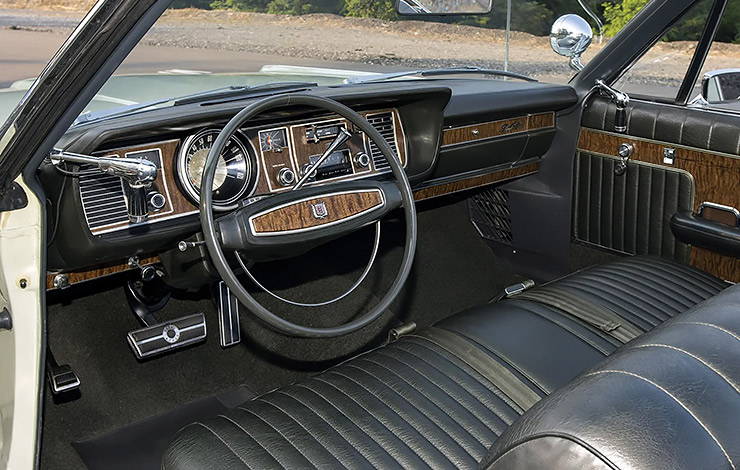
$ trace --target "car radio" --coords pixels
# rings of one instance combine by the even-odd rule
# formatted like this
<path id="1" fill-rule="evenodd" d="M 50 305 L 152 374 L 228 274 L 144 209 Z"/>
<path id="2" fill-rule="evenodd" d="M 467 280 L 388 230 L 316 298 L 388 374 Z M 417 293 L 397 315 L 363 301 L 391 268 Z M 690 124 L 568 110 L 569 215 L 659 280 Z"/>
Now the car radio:
<path id="1" fill-rule="evenodd" d="M 353 174 L 353 169 L 351 161 L 350 151 L 346 149 L 342 150 L 336 151 L 329 155 L 314 172 L 309 181 L 319 181 L 341 176 Z M 314 155 L 309 157 L 309 164 L 304 165 L 302 169 L 302 174 L 322 156 L 320 155 Z"/>

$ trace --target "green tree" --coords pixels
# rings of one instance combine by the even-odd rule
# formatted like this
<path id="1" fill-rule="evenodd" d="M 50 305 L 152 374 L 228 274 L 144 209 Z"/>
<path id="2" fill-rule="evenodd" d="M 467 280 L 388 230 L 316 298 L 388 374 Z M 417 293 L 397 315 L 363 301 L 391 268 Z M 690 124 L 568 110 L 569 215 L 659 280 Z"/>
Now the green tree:
<path id="1" fill-rule="evenodd" d="M 210 6 L 215 9 L 230 9 L 244 11 L 251 11 L 264 12 L 270 0 L 213 0 Z"/>
<path id="2" fill-rule="evenodd" d="M 616 2 L 602 4 L 604 9 L 603 13 L 605 20 L 604 34 L 611 37 L 617 34 L 650 0 L 624 0 L 618 3 Z"/>
<path id="3" fill-rule="evenodd" d="M 396 20 L 398 16 L 395 10 L 395 5 L 393 0 L 345 0 L 344 9 L 345 16 L 358 17 L 368 17 L 377 18 L 385 20 Z"/>

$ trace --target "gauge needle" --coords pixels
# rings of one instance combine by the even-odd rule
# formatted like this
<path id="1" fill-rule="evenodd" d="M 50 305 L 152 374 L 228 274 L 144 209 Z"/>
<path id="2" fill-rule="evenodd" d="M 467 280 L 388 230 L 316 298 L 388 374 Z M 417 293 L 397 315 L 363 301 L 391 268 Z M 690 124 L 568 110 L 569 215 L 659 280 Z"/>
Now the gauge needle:
<path id="1" fill-rule="evenodd" d="M 339 133 L 333 142 L 328 147 L 324 153 L 305 171 L 305 173 L 295 185 L 292 189 L 294 191 L 300 189 L 308 180 L 314 172 L 337 148 L 344 144 L 350 139 L 352 138 L 352 134 L 343 127 L 340 127 Z"/>

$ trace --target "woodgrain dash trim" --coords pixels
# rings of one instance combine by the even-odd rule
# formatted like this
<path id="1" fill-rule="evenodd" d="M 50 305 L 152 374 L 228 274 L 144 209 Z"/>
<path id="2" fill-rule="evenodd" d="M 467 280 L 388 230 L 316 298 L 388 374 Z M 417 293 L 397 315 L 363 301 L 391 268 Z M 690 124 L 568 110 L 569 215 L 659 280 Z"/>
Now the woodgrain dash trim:
<path id="1" fill-rule="evenodd" d="M 377 189 L 370 189 L 335 193 L 311 197 L 279 206 L 254 215 L 249 220 L 252 233 L 256 236 L 262 236 L 283 235 L 302 232 L 322 228 L 353 219 L 384 205 L 385 201 L 382 192 Z M 313 205 L 324 203 L 326 210 L 326 216 L 322 218 L 315 217 Z"/>
<path id="2" fill-rule="evenodd" d="M 419 201 L 450 194 L 488 185 L 536 173 L 539 169 L 540 164 L 538 161 L 518 167 L 500 170 L 485 174 L 450 182 L 419 189 L 414 192 L 415 201 Z"/>
<path id="3" fill-rule="evenodd" d="M 446 129 L 443 131 L 442 146 L 449 146 L 472 142 L 550 128 L 555 126 L 555 112 L 548 112 L 531 115 L 520 116 L 512 118 Z"/>
<path id="4" fill-rule="evenodd" d="M 127 263 L 104 266 L 85 271 L 80 271 L 64 273 L 68 276 L 68 281 L 70 286 L 75 284 L 100 278 L 115 274 L 133 270 L 137 268 L 132 267 Z M 147 266 L 159 263 L 161 259 L 157 256 L 142 259 L 138 262 L 142 266 Z M 54 281 L 55 276 L 60 273 L 47 273 L 46 284 L 47 290 L 55 290 Z"/>

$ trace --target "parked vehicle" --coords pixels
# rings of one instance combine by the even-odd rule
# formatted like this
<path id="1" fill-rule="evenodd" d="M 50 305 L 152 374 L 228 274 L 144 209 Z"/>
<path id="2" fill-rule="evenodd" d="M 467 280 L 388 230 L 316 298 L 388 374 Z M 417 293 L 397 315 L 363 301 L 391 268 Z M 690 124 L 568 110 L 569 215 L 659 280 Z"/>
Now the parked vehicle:
<path id="1" fill-rule="evenodd" d="M 740 110 L 740 69 L 723 69 L 709 72 L 703 75 L 701 86 L 701 93 L 692 100 L 692 104 L 699 106 L 722 105 L 731 109 L 735 109 Z"/>
<path id="2" fill-rule="evenodd" d="M 451 17 L 487 14 L 502 3 L 489 0 L 399 0 L 396 12 L 417 22 L 361 24 L 321 15 L 327 30 L 337 22 L 347 42 L 363 40 L 363 54 L 392 62 L 305 65 L 314 56 L 345 57 L 331 51 L 302 51 L 301 65 L 286 65 L 272 55 L 260 70 L 236 62 L 230 73 L 154 67 L 150 72 L 121 73 L 135 46 L 143 44 L 171 0 L 99 0 L 37 77 L 13 82 L 0 95 L 0 277 L 0 464 L 10 469 L 57 468 L 193 470 L 242 468 L 737 469 L 740 465 L 740 146 L 740 114 L 734 112 L 740 90 L 737 69 L 704 73 L 699 96 L 692 100 L 717 32 L 733 0 L 653 0 L 592 56 L 593 25 L 573 13 L 555 20 L 550 37 L 537 39 L 563 57 L 549 67 L 573 74 L 568 83 L 545 83 L 506 62 L 504 70 L 481 63 L 429 62 L 429 49 L 412 58 L 379 49 L 407 44 L 402 25 L 463 56 L 475 42 L 468 28 L 446 27 Z M 175 30 L 174 21 L 216 21 L 224 39 L 244 34 L 235 23 L 269 17 L 188 11 L 160 28 Z M 706 16 L 705 27 L 691 46 L 667 48 L 659 42 L 691 12 Z M 281 17 L 278 34 L 329 44 L 294 18 Z M 629 73 L 647 57 L 655 70 L 637 79 Z"/>

